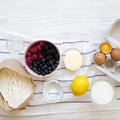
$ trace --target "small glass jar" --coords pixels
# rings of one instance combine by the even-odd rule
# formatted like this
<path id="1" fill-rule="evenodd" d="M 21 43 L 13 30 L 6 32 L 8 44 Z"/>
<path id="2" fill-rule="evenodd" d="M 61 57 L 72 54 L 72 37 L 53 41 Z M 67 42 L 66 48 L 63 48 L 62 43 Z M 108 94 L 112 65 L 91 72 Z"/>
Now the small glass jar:
<path id="1" fill-rule="evenodd" d="M 63 90 L 60 84 L 57 80 L 49 80 L 49 81 L 44 83 L 43 94 L 44 97 L 46 102 L 49 103 L 54 103 L 58 102 L 62 99 L 63 95 Z"/>

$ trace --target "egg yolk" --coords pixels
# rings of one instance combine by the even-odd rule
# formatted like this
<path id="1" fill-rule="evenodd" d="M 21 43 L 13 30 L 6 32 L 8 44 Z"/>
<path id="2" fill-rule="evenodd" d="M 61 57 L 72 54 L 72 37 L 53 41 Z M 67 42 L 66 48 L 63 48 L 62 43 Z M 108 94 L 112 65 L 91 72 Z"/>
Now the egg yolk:
<path id="1" fill-rule="evenodd" d="M 110 52 L 112 48 L 110 44 L 107 42 L 105 42 L 100 45 L 100 50 L 104 53 L 109 53 Z"/>

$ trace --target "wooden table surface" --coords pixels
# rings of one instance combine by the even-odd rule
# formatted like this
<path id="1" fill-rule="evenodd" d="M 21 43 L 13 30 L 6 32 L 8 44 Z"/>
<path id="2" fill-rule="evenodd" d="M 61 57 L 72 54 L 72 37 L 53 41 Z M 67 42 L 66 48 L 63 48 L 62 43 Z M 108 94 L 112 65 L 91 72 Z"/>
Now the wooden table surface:
<path id="1" fill-rule="evenodd" d="M 64 41 L 68 41 L 87 40 L 92 41 L 101 40 L 105 39 L 105 36 L 114 21 L 120 17 L 120 0 L 0 0 L 0 29 L 23 34 L 31 38 L 40 39 L 50 39 Z M 68 114 L 44 116 L 37 116 L 36 119 L 41 118 L 42 120 L 51 119 L 70 119 L 88 119 L 111 119 L 111 120 L 115 119 L 119 119 L 120 113 L 120 111 L 100 111 L 102 112 L 80 113 L 72 114 Z M 1 117 L 1 119 L 5 119 L 7 118 Z M 34 118 L 28 118 L 31 120 Z M 16 119 L 18 118 L 13 118 Z"/>

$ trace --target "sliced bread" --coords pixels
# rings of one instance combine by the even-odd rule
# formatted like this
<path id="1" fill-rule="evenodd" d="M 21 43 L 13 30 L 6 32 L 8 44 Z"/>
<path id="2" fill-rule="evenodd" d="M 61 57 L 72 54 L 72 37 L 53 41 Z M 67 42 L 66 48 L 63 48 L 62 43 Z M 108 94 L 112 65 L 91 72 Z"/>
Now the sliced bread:
<path id="1" fill-rule="evenodd" d="M 31 78 L 27 76 L 25 76 L 9 68 L 5 67 L 4 66 L 1 70 L 0 68 L 0 94 L 1 92 L 0 97 L 0 103 L 1 107 L 5 109 L 7 111 L 12 111 L 21 109 L 25 107 L 28 103 L 30 99 L 34 92 L 35 86 L 34 82 L 33 82 L 32 78 Z"/>

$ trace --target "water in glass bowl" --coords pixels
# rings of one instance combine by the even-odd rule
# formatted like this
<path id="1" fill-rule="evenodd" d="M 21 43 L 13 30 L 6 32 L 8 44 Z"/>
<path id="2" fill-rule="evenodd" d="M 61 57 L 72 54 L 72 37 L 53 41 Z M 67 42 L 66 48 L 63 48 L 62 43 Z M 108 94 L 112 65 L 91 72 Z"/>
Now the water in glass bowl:
<path id="1" fill-rule="evenodd" d="M 63 91 L 62 88 L 58 82 L 54 80 L 49 80 L 51 81 L 46 82 L 44 86 L 43 93 L 44 97 L 46 101 L 46 102 L 51 103 L 55 103 L 60 101 L 63 95 Z"/>

